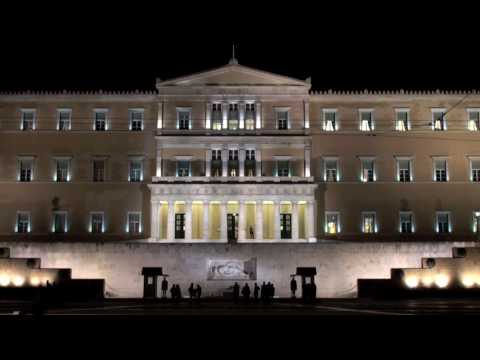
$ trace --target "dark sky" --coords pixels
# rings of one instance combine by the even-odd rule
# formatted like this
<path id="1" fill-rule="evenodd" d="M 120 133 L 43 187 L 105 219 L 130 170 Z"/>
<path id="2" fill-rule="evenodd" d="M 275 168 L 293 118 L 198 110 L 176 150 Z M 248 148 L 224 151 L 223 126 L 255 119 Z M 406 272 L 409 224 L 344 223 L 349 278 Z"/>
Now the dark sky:
<path id="1" fill-rule="evenodd" d="M 398 8 L 391 6 L 378 13 L 379 8 L 351 7 L 346 4 L 333 9 L 322 5 L 316 8 L 299 5 L 266 9 L 244 3 L 229 7 L 227 3 L 221 3 L 213 9 L 172 9 L 161 6 L 149 8 L 133 8 L 120 5 L 103 8 L 90 4 L 81 8 L 31 9 L 26 13 L 20 8 L 4 13 L 0 28 L 2 35 L 0 63 L 0 89 L 153 89 L 156 76 L 165 79 L 227 64 L 230 57 L 232 41 L 236 44 L 238 59 L 241 64 L 304 79 L 311 75 L 314 89 L 410 89 L 457 89 L 480 88 L 479 57 L 477 52 L 480 36 L 474 10 L 439 7 L 421 11 L 415 3 Z"/>

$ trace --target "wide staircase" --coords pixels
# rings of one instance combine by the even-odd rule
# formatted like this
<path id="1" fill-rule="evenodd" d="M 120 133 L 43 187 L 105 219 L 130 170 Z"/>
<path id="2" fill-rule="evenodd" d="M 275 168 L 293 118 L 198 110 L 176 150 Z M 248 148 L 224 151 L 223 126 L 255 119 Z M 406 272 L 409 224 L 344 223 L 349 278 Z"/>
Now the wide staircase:
<path id="1" fill-rule="evenodd" d="M 0 248 L 0 300 L 5 299 L 31 299 L 36 297 L 42 289 L 46 289 L 57 296 L 65 300 L 79 301 L 104 298 L 105 279 L 72 279 L 71 274 L 71 269 L 67 268 L 41 268 L 41 258 L 11 258 L 9 248 Z"/>
<path id="2" fill-rule="evenodd" d="M 480 295 L 480 247 L 467 247 L 465 248 L 452 248 L 452 257 L 422 258 L 421 263 L 421 268 L 409 268 L 391 269 L 391 277 L 388 279 L 358 279 L 358 297 L 410 298 L 427 297 L 437 298 L 440 297 L 470 297 Z"/>

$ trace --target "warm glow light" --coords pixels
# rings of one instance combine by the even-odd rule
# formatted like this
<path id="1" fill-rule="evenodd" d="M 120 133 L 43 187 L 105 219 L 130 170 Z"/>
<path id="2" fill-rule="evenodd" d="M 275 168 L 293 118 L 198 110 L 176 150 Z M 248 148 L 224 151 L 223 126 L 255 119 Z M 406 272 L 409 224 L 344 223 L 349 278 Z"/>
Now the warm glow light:
<path id="1" fill-rule="evenodd" d="M 23 277 L 19 276 L 15 276 L 12 281 L 15 286 L 19 287 L 23 285 L 25 281 L 25 279 Z"/>
<path id="2" fill-rule="evenodd" d="M 422 278 L 422 284 L 427 287 L 430 287 L 433 283 L 433 278 L 430 276 L 426 276 Z"/>
<path id="3" fill-rule="evenodd" d="M 410 288 L 416 288 L 419 284 L 419 280 L 417 276 L 408 276 L 407 278 L 406 276 L 405 282 L 406 286 Z"/>
<path id="4" fill-rule="evenodd" d="M 440 288 L 444 288 L 448 285 L 450 280 L 448 276 L 443 274 L 438 274 L 435 278 L 435 284 Z"/>
<path id="5" fill-rule="evenodd" d="M 40 279 L 37 277 L 32 277 L 30 280 L 30 284 L 33 286 L 39 286 L 40 284 Z"/>
<path id="6" fill-rule="evenodd" d="M 4 274 L 0 275 L 0 286 L 8 286 L 10 282 L 10 277 L 8 275 Z"/>
<path id="7" fill-rule="evenodd" d="M 462 283 L 465 287 L 470 288 L 473 286 L 474 286 L 475 282 L 474 278 L 471 276 L 467 275 L 462 277 Z"/>

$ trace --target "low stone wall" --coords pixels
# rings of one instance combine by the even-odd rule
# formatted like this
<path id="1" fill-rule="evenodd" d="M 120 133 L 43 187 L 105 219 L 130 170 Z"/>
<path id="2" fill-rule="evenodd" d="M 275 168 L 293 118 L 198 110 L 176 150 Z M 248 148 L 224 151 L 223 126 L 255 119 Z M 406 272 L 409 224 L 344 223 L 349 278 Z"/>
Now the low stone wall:
<path id="1" fill-rule="evenodd" d="M 421 267 L 421 257 L 451 257 L 453 247 L 472 246 L 472 243 L 386 243 L 322 242 L 314 244 L 240 244 L 236 245 L 218 244 L 163 244 L 143 242 L 101 243 L 13 243 L 1 242 L 0 247 L 10 247 L 12 257 L 41 257 L 42 267 L 52 268 L 72 268 L 72 278 L 104 278 L 106 282 L 106 297 L 141 297 L 143 293 L 142 267 L 163 267 L 163 272 L 170 275 L 168 279 L 169 283 L 179 283 L 185 297 L 187 288 L 191 282 L 201 284 L 204 296 L 218 296 L 234 282 L 229 280 L 207 280 L 208 260 L 236 260 L 247 261 L 256 257 L 257 283 L 272 281 L 276 288 L 276 295 L 283 297 L 289 296 L 289 275 L 295 273 L 296 267 L 316 266 L 317 270 L 317 297 L 355 297 L 357 293 L 357 278 L 390 278 L 390 268 Z M 248 281 L 252 286 L 255 281 Z M 238 281 L 242 286 L 244 281 Z"/>

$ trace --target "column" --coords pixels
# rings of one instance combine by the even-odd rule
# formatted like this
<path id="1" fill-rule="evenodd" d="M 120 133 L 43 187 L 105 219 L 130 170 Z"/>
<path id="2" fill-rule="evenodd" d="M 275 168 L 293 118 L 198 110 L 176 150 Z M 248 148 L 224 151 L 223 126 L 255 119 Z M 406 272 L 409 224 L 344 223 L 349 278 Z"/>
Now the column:
<path id="1" fill-rule="evenodd" d="M 305 129 L 306 129 L 310 128 L 309 115 L 309 103 L 308 101 L 304 101 L 304 125 Z"/>
<path id="2" fill-rule="evenodd" d="M 158 147 L 156 153 L 156 175 L 157 177 L 161 177 L 162 175 L 162 148 Z"/>
<path id="3" fill-rule="evenodd" d="M 222 105 L 222 129 L 228 129 L 228 117 L 229 105 L 227 102 L 223 102 Z"/>
<path id="4" fill-rule="evenodd" d="M 212 151 L 213 150 L 210 149 L 206 150 L 205 168 L 205 175 L 206 177 L 210 177 L 211 175 L 211 165 Z"/>
<path id="5" fill-rule="evenodd" d="M 280 201 L 274 201 L 273 210 L 274 208 L 273 214 L 274 212 L 274 238 L 275 240 L 279 240 L 281 239 L 280 226 Z"/>
<path id="6" fill-rule="evenodd" d="M 316 223 L 315 214 L 315 206 L 316 202 L 314 201 L 308 201 L 307 204 L 307 234 L 307 239 L 310 240 L 316 240 L 315 233 L 315 227 Z"/>
<path id="7" fill-rule="evenodd" d="M 208 200 L 203 202 L 203 239 L 206 241 L 210 240 L 209 239 L 209 202 Z"/>
<path id="8" fill-rule="evenodd" d="M 296 201 L 292 201 L 292 240 L 298 240 L 299 236 L 299 230 L 298 211 L 298 202 Z"/>
<path id="9" fill-rule="evenodd" d="M 228 176 L 228 161 L 229 153 L 227 148 L 225 146 L 222 150 L 222 155 L 221 153 L 222 161 L 222 176 L 224 177 Z"/>
<path id="10" fill-rule="evenodd" d="M 304 174 L 305 177 L 310 177 L 311 175 L 311 170 L 310 172 L 311 165 L 310 167 L 311 159 L 311 148 L 308 146 L 306 146 L 304 152 L 304 161 L 305 165 Z"/>
<path id="11" fill-rule="evenodd" d="M 158 240 L 160 237 L 160 231 L 159 233 L 160 225 L 160 218 L 159 213 L 160 203 L 156 200 L 152 200 L 151 203 L 151 233 L 150 237 L 154 240 Z"/>
<path id="12" fill-rule="evenodd" d="M 262 112 L 261 108 L 261 104 L 260 102 L 256 102 L 255 104 L 256 118 L 256 129 L 261 129 L 262 127 L 262 121 L 261 112 Z"/>
<path id="13" fill-rule="evenodd" d="M 185 240 L 187 241 L 191 241 L 192 239 L 192 202 L 193 201 L 189 200 L 185 202 Z"/>
<path id="14" fill-rule="evenodd" d="M 157 123 L 157 129 L 162 129 L 163 127 L 163 102 L 159 102 L 158 105 Z"/>
<path id="15" fill-rule="evenodd" d="M 262 176 L 261 158 L 261 151 L 260 149 L 256 149 L 255 151 L 256 167 L 256 176 Z"/>
<path id="16" fill-rule="evenodd" d="M 239 225 L 238 230 L 239 228 L 238 236 L 238 240 L 243 242 L 246 238 L 246 212 L 245 201 L 243 200 L 239 200 Z"/>
<path id="17" fill-rule="evenodd" d="M 240 102 L 239 105 L 239 127 L 240 129 L 244 129 L 245 127 L 245 102 Z"/>
<path id="18" fill-rule="evenodd" d="M 245 175 L 245 160 L 246 154 L 245 150 L 242 145 L 239 150 L 239 175 L 240 177 L 244 177 Z"/>
<path id="19" fill-rule="evenodd" d="M 263 241 L 263 200 L 262 202 L 261 200 L 256 202 L 256 211 L 255 232 L 255 240 L 258 241 Z"/>
<path id="20" fill-rule="evenodd" d="M 227 203 L 223 200 L 220 204 L 220 239 L 223 240 L 227 240 Z"/>
<path id="21" fill-rule="evenodd" d="M 168 201 L 167 222 L 167 240 L 169 241 L 173 241 L 175 240 L 174 235 L 175 237 L 175 202 L 173 201 Z"/>
<path id="22" fill-rule="evenodd" d="M 206 116 L 205 127 L 206 129 L 210 129 L 211 127 L 211 120 L 212 108 L 212 104 L 211 102 L 207 102 L 206 107 Z"/>

